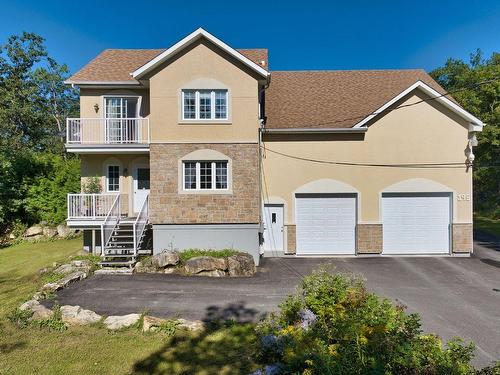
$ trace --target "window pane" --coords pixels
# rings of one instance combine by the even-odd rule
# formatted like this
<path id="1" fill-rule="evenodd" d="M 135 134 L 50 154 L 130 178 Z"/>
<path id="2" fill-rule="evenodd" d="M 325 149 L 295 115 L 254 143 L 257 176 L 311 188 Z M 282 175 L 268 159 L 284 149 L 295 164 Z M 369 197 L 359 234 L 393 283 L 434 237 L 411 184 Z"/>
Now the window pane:
<path id="1" fill-rule="evenodd" d="M 215 93 L 215 118 L 218 119 L 227 119 L 227 90 L 216 90 Z"/>
<path id="2" fill-rule="evenodd" d="M 120 173 L 119 170 L 119 166 L 108 166 L 108 173 L 107 178 L 108 186 L 108 191 L 112 192 L 115 191 L 119 191 L 119 177 Z"/>
<path id="3" fill-rule="evenodd" d="M 183 112 L 184 119 L 195 119 L 196 117 L 196 98 L 195 91 L 189 91 L 187 90 L 182 93 L 184 93 Z"/>
<path id="4" fill-rule="evenodd" d="M 138 189 L 150 189 L 150 169 L 148 168 L 138 168 L 137 171 L 137 185 Z"/>
<path id="5" fill-rule="evenodd" d="M 216 162 L 216 189 L 227 189 L 227 162 Z"/>
<path id="6" fill-rule="evenodd" d="M 212 189 L 212 173 L 211 162 L 200 162 L 200 189 Z"/>
<path id="7" fill-rule="evenodd" d="M 184 189 L 196 189 L 196 163 L 194 162 L 185 162 L 184 165 Z"/>
<path id="8" fill-rule="evenodd" d="M 200 100 L 199 111 L 200 115 L 200 119 L 210 119 L 212 118 L 211 113 L 211 92 L 209 91 L 200 91 L 199 94 Z"/>

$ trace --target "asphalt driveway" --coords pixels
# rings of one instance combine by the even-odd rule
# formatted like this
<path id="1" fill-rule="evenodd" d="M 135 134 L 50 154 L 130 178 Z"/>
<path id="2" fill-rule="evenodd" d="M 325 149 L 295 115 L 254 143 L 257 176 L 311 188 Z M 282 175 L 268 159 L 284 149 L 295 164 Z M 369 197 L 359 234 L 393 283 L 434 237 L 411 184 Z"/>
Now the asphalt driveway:
<path id="1" fill-rule="evenodd" d="M 57 298 L 59 304 L 79 305 L 105 315 L 122 314 L 145 311 L 152 315 L 164 317 L 182 317 L 189 319 L 233 318 L 241 321 L 258 319 L 262 314 L 274 310 L 283 298 L 294 291 L 300 277 L 323 264 L 332 264 L 337 271 L 359 274 L 367 280 L 368 287 L 377 293 L 407 306 L 409 312 L 420 312 L 424 330 L 437 333 L 446 340 L 458 335 L 477 344 L 475 365 L 482 366 L 500 358 L 500 244 L 485 236 L 475 243 L 474 254 L 471 258 L 450 257 L 285 258 L 264 258 L 256 277 L 223 279 L 200 277 L 185 277 L 168 275 L 148 274 L 105 276 L 94 276 L 59 292 Z"/>

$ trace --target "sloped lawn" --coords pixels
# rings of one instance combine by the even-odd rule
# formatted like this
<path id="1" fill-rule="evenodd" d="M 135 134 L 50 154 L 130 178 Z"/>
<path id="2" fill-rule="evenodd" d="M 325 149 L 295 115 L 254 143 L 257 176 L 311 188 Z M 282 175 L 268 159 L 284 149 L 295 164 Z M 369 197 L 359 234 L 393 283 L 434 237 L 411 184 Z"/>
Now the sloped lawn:
<path id="1" fill-rule="evenodd" d="M 63 332 L 52 331 L 45 328 L 30 327 L 22 329 L 14 326 L 7 317 L 19 304 L 30 297 L 43 283 L 38 269 L 51 266 L 54 261 L 61 262 L 78 253 L 81 248 L 81 239 L 74 239 L 32 244 L 24 243 L 6 248 L 0 250 L 0 374 L 125 374 L 129 373 L 152 374 L 248 374 L 256 367 L 251 358 L 252 342 L 255 338 L 253 326 L 249 325 L 224 327 L 198 334 L 180 332 L 172 337 L 162 333 L 143 333 L 134 328 L 119 332 L 109 332 L 103 328 L 90 326 L 82 327 L 73 327 Z"/>

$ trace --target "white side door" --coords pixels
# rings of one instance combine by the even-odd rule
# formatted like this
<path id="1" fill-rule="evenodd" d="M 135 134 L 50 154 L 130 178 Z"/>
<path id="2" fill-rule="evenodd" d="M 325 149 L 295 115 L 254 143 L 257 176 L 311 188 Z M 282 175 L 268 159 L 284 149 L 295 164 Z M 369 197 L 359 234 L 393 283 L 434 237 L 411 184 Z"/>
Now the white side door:
<path id="1" fill-rule="evenodd" d="M 383 254 L 439 254 L 450 253 L 450 233 L 451 207 L 450 193 L 390 193 L 382 195 L 383 246 Z"/>
<path id="2" fill-rule="evenodd" d="M 264 207 L 264 244 L 263 246 L 265 251 L 284 251 L 283 241 L 284 209 L 283 205 L 275 204 L 265 204 Z"/>
<path id="3" fill-rule="evenodd" d="M 134 212 L 137 213 L 139 212 L 150 190 L 150 168 L 145 166 L 141 167 L 136 167 L 134 171 L 133 184 L 133 200 Z"/>
<path id="4" fill-rule="evenodd" d="M 355 238 L 357 217 L 356 212 L 356 194 L 297 194 L 296 199 L 296 231 L 297 255 L 351 255 L 355 254 Z"/>

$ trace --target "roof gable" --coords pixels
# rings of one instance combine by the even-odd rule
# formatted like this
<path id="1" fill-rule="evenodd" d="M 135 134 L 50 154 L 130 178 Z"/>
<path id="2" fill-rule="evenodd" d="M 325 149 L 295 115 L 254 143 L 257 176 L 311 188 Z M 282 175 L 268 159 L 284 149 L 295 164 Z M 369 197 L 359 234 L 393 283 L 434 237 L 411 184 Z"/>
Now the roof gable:
<path id="1" fill-rule="evenodd" d="M 359 128 L 365 126 L 371 120 L 375 118 L 388 109 L 399 100 L 415 90 L 420 90 L 429 95 L 431 99 L 443 105 L 461 117 L 470 122 L 472 126 L 478 126 L 475 130 L 479 130 L 484 124 L 477 118 L 462 108 L 455 102 L 447 98 L 447 96 L 437 91 L 425 83 L 419 80 L 387 102 L 382 106 L 370 114 L 353 126 L 355 128 Z"/>
<path id="2" fill-rule="evenodd" d="M 240 52 L 234 49 L 203 29 L 199 28 L 148 62 L 139 68 L 132 72 L 132 78 L 139 79 L 145 74 L 171 58 L 201 38 L 204 38 L 211 42 L 259 74 L 267 79 L 269 72 L 265 69 Z"/>

